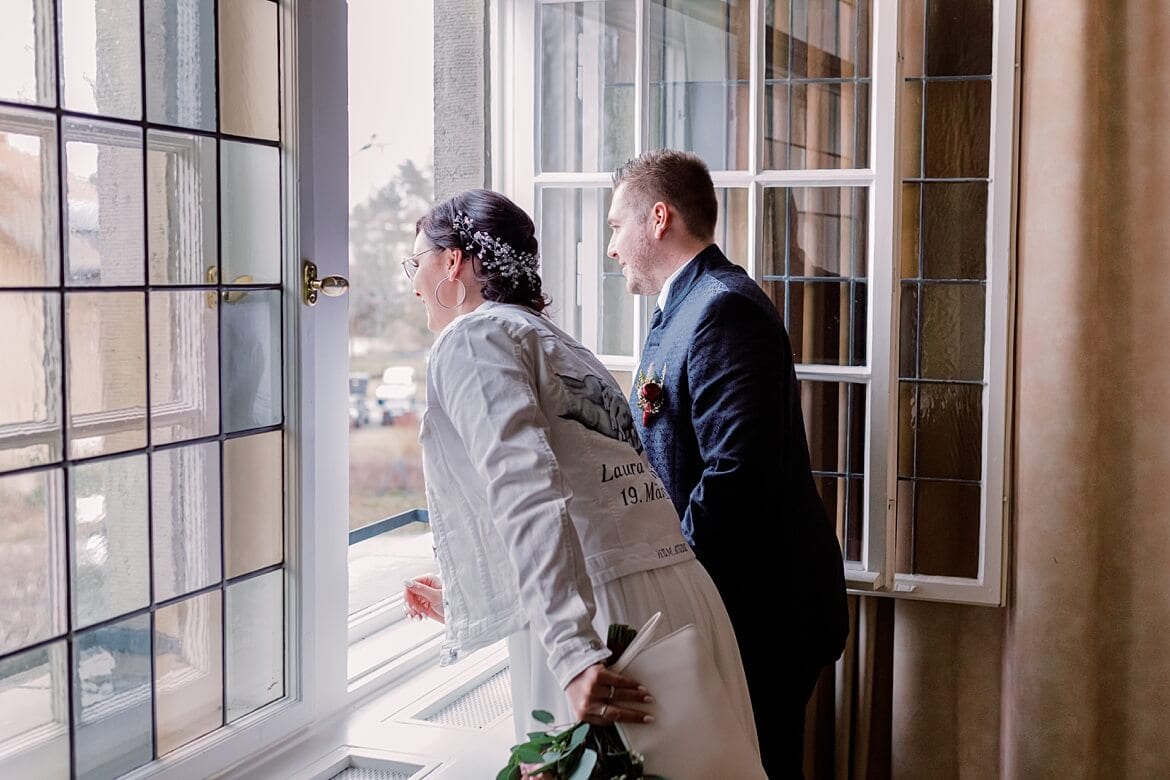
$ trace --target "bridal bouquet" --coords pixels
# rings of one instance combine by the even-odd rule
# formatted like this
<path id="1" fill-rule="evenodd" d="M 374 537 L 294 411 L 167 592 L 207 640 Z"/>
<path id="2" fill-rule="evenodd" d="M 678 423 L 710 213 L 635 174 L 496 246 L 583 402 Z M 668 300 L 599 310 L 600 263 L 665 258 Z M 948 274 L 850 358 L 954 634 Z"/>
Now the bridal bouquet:
<path id="1" fill-rule="evenodd" d="M 643 757 L 627 747 L 613 724 L 602 726 L 581 722 L 562 727 L 552 727 L 553 716 L 546 711 L 536 710 L 532 714 L 537 721 L 549 726 L 549 730 L 528 733 L 529 740 L 512 747 L 509 763 L 496 775 L 496 780 L 520 780 L 524 777 L 552 780 L 629 780 L 653 777 L 643 773 Z M 606 665 L 614 663 L 629 645 L 638 631 L 627 626 L 614 624 L 609 627 L 607 645 L 612 653 Z"/>

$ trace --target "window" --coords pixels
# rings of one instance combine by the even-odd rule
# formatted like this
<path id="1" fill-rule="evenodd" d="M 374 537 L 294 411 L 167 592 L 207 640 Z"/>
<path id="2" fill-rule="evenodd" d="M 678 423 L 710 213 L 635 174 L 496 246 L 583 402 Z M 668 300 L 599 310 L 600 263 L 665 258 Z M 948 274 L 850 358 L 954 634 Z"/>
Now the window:
<path id="1" fill-rule="evenodd" d="M 0 776 L 111 777 L 174 758 L 183 747 L 214 734 L 224 742 L 295 693 L 298 685 L 285 611 L 291 584 L 286 561 L 286 369 L 280 66 L 282 27 L 276 3 L 154 0 L 19 0 L 0 9 L 0 27 L 8 44 L 0 57 L 0 323 L 11 342 L 0 393 L 0 670 Z"/>
<path id="2" fill-rule="evenodd" d="M 816 481 L 842 544 L 851 588 L 994 605 L 1002 600 L 1004 488 L 1016 6 L 1014 0 L 578 0 L 502 0 L 494 5 L 493 116 L 496 185 L 537 215 L 547 289 L 554 299 L 552 315 L 598 354 L 628 389 L 654 301 L 628 296 L 618 267 L 604 255 L 609 235 L 605 222 L 614 167 L 642 150 L 667 146 L 697 152 L 710 164 L 721 207 L 715 241 L 759 282 L 783 316 L 792 340 Z"/>

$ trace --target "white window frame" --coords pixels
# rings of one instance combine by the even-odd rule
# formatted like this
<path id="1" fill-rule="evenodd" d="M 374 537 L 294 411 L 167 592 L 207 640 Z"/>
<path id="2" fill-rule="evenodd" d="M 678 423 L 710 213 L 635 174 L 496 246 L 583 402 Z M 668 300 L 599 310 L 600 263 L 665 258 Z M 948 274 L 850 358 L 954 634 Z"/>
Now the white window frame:
<path id="1" fill-rule="evenodd" d="M 347 248 L 346 177 L 337 173 L 346 170 L 347 101 L 344 53 L 347 33 L 345 3 L 292 0 L 280 4 L 283 152 L 281 156 L 284 210 L 284 252 L 285 434 L 286 557 L 285 626 L 285 697 L 124 776 L 129 779 L 199 780 L 218 775 L 273 752 L 343 711 L 348 703 L 346 683 L 346 614 L 335 606 L 346 601 L 346 549 L 344 495 L 333 487 L 347 484 L 346 460 L 335 456 L 347 448 L 346 395 L 348 325 L 344 306 L 306 308 L 302 302 L 300 284 L 301 257 L 325 258 L 323 273 L 343 271 Z"/>
<path id="2" fill-rule="evenodd" d="M 994 11 L 986 317 L 980 558 L 978 575 L 973 578 L 943 577 L 896 573 L 895 554 L 897 506 L 898 320 L 900 285 L 897 276 L 901 182 L 897 143 L 897 111 L 878 111 L 881 106 L 897 106 L 902 82 L 897 0 L 872 0 L 870 168 L 852 170 L 764 171 L 761 118 L 764 107 L 764 0 L 754 0 L 751 7 L 748 171 L 713 171 L 715 187 L 743 187 L 748 191 L 748 273 L 755 277 L 763 245 L 764 189 L 770 186 L 809 187 L 868 187 L 868 250 L 867 365 L 852 367 L 800 364 L 796 368 L 799 379 L 857 383 L 866 386 L 865 503 L 860 561 L 846 562 L 846 581 L 852 592 L 974 604 L 1003 605 L 1006 590 L 1007 428 L 1009 413 L 1014 171 L 1018 0 L 996 0 Z M 493 0 L 490 6 L 492 162 L 492 184 L 530 213 L 539 214 L 537 192 L 548 187 L 611 187 L 611 172 L 537 173 L 533 143 L 538 137 L 536 8 L 543 0 Z M 635 155 L 647 149 L 648 0 L 634 0 L 636 11 Z M 605 248 L 594 257 L 581 252 L 582 341 L 593 350 L 598 348 L 596 288 Z M 634 371 L 642 341 L 642 317 L 634 314 L 634 356 L 600 355 L 612 371 Z"/>

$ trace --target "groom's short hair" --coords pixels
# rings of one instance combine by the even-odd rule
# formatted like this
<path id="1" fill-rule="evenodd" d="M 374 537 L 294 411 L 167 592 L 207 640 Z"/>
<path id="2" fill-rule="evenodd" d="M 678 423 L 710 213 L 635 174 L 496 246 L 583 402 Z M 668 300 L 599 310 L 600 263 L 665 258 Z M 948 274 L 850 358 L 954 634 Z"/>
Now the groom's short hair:
<path id="1" fill-rule="evenodd" d="M 697 154 L 670 149 L 660 149 L 645 152 L 619 167 L 613 177 L 614 189 L 624 185 L 627 192 L 633 192 L 637 197 L 634 206 L 644 215 L 654 203 L 661 201 L 669 205 L 679 214 L 688 232 L 696 239 L 709 240 L 713 239 L 718 213 L 718 206 L 713 184 L 708 167 Z"/>

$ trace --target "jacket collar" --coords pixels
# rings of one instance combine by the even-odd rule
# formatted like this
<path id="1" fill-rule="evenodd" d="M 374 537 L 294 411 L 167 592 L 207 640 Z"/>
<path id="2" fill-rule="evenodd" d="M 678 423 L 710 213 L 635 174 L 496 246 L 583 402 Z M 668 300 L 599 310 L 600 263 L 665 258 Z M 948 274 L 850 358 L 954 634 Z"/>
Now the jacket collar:
<path id="1" fill-rule="evenodd" d="M 663 321 L 667 320 L 671 315 L 681 304 L 698 281 L 700 277 L 710 270 L 718 266 L 730 263 L 716 244 L 710 244 L 683 268 L 681 273 L 672 282 L 663 315 Z"/>

